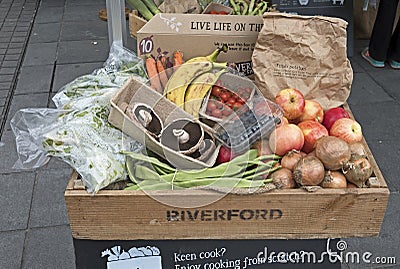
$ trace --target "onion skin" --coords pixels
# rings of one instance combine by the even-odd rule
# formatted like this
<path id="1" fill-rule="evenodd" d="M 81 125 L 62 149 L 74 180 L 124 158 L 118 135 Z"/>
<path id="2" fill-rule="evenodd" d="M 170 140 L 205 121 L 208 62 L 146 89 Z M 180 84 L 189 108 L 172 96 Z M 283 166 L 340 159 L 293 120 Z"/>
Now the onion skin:
<path id="1" fill-rule="evenodd" d="M 326 136 L 317 140 L 315 147 L 315 153 L 317 158 L 320 159 L 324 166 L 328 170 L 338 170 L 343 168 L 344 164 L 350 160 L 351 154 L 349 146 L 345 141 L 339 138 L 332 136 Z"/>
<path id="2" fill-rule="evenodd" d="M 324 164 L 317 158 L 313 156 L 306 156 L 301 158 L 294 168 L 293 175 L 295 180 L 299 185 L 304 186 L 316 186 L 320 184 L 324 178 L 325 174 Z"/>
<path id="3" fill-rule="evenodd" d="M 371 165 L 368 159 L 365 157 L 358 155 L 352 155 L 352 156 L 349 162 L 347 162 L 343 168 L 343 173 L 348 181 L 356 185 L 357 187 L 361 188 L 365 186 L 365 183 L 372 174 L 373 170 Z"/>
<path id="4" fill-rule="evenodd" d="M 345 176 L 341 172 L 337 171 L 334 171 L 326 170 L 324 178 L 320 185 L 324 188 L 347 188 L 347 181 Z"/>
<path id="5" fill-rule="evenodd" d="M 293 150 L 288 152 L 282 157 L 281 162 L 281 166 L 284 168 L 286 168 L 292 171 L 294 167 L 303 155 L 300 152 Z"/>
<path id="6" fill-rule="evenodd" d="M 367 156 L 364 146 L 361 142 L 357 142 L 355 143 L 349 144 L 349 147 L 352 155 L 359 155 L 364 157 Z"/>
<path id="7" fill-rule="evenodd" d="M 291 170 L 283 167 L 271 174 L 271 178 L 273 182 L 274 185 L 279 189 L 291 189 L 296 187 L 296 184 L 293 178 L 293 175 Z"/>

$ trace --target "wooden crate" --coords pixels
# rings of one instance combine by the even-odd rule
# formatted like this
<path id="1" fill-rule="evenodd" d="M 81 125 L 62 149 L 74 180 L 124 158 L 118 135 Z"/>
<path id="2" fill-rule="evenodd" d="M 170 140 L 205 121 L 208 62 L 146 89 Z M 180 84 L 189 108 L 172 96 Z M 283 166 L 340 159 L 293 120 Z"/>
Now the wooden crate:
<path id="1" fill-rule="evenodd" d="M 178 208 L 161 203 L 155 199 L 168 197 L 177 201 L 187 201 L 188 205 L 201 199 L 212 198 L 217 194 L 213 191 L 197 190 L 152 191 L 150 196 L 141 191 L 115 190 L 103 190 L 95 195 L 88 194 L 84 188 L 76 173 L 72 174 L 65 193 L 65 198 L 73 237 L 77 239 L 106 240 L 126 240 L 153 239 L 157 240 L 170 239 L 296 239 L 358 237 L 378 236 L 389 196 L 389 191 L 381 172 L 365 140 L 362 140 L 374 170 L 372 177 L 376 183 L 375 187 L 348 189 L 320 189 L 314 192 L 308 192 L 302 189 L 276 190 L 267 193 L 247 195 L 228 194 L 216 202 L 197 208 Z"/>
<path id="2" fill-rule="evenodd" d="M 139 16 L 137 10 L 132 10 L 129 14 L 129 29 L 131 37 L 132 37 L 136 38 L 137 33 L 147 22 L 146 20 Z"/>

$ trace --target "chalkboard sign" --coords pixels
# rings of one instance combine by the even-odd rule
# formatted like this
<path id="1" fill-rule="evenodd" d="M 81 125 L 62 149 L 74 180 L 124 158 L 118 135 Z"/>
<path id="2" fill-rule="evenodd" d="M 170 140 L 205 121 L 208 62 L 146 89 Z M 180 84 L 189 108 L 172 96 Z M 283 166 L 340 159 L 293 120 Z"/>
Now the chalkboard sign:
<path id="1" fill-rule="evenodd" d="M 242 269 L 287 268 L 312 268 L 339 269 L 345 261 L 344 251 L 348 244 L 343 240 L 334 239 L 316 240 L 159 240 L 112 241 L 80 240 L 74 239 L 76 262 L 76 269 L 96 268 L 101 269 L 193 269 L 219 269 L 223 268 Z"/>

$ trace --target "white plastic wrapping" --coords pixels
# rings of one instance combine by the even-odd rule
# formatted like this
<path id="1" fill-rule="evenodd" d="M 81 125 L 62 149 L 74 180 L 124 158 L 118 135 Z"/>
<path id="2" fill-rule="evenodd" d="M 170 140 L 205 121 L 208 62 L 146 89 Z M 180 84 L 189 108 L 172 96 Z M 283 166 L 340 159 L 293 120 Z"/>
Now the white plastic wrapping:
<path id="1" fill-rule="evenodd" d="M 66 162 L 80 174 L 88 192 L 94 193 L 114 182 L 125 178 L 126 174 L 124 156 L 119 152 L 126 150 L 138 152 L 143 149 L 142 145 L 125 135 L 119 130 L 110 125 L 107 120 L 110 107 L 110 99 L 129 77 L 134 76 L 146 82 L 146 75 L 143 63 L 135 54 L 117 45 L 112 45 L 109 57 L 105 63 L 103 68 L 96 70 L 91 74 L 79 77 L 66 85 L 52 98 L 57 109 L 43 108 L 28 108 L 19 110 L 11 120 L 11 126 L 16 138 L 17 153 L 19 158 L 14 167 L 21 169 L 32 169 L 40 167 L 46 163 L 50 156 L 58 157 Z"/>

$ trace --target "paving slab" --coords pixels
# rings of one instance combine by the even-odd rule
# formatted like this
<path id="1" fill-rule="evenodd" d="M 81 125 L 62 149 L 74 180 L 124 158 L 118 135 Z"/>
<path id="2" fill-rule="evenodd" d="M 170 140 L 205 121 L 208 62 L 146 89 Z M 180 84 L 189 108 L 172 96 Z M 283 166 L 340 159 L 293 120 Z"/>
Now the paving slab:
<path id="1" fill-rule="evenodd" d="M 0 231 L 23 230 L 27 228 L 31 203 L 33 189 L 35 178 L 35 173 L 28 173 L 16 173 L 0 176 L 0 183 L 1 186 L 0 191 L 0 214 L 3 218 L 0 218 Z"/>
<path id="2" fill-rule="evenodd" d="M 7 158 L 1 158 L 0 167 L 0 174 L 2 177 L 4 173 L 5 174 L 21 172 L 21 170 L 12 169 L 14 165 L 18 159 L 17 152 L 15 136 L 11 130 L 6 130 L 2 135 L 0 141 L 2 143 L 4 143 L 4 145 L 0 147 L 0 156 L 7 156 Z"/>
<path id="3" fill-rule="evenodd" d="M 56 42 L 60 39 L 59 38 L 61 30 L 61 23 L 57 22 L 58 23 L 54 22 L 50 23 L 35 23 L 33 26 L 29 41 L 29 43 L 39 43 Z"/>
<path id="4" fill-rule="evenodd" d="M 368 143 L 372 153 L 381 171 L 388 186 L 390 191 L 396 192 L 400 191 L 399 169 L 400 159 L 400 146 L 397 141 L 398 141 L 398 136 L 397 139 L 384 140 L 370 141 Z"/>
<path id="5" fill-rule="evenodd" d="M 20 268 L 22 261 L 22 250 L 24 246 L 25 236 L 26 232 L 23 230 L 19 231 L 5 232 L 0 232 L 0 252 L 2 256 L 0 260 L 0 268 L 8 268 L 6 269 Z"/>
<path id="6" fill-rule="evenodd" d="M 400 115 L 400 107 L 397 101 L 386 101 L 384 102 L 377 102 L 368 106 L 361 104 L 355 104 L 351 105 L 351 109 L 357 119 L 363 127 L 363 133 L 367 141 L 371 141 L 390 140 L 395 137 L 399 138 L 399 133 L 393 130 L 400 130 L 400 122 L 398 119 L 398 115 Z"/>
<path id="7" fill-rule="evenodd" d="M 11 130 L 10 124 L 9 124 L 11 120 L 19 109 L 28 108 L 46 108 L 48 103 L 48 93 L 31 93 L 33 94 L 25 95 L 17 95 L 13 96 L 12 101 L 10 108 L 10 109 L 6 123 L 6 130 Z"/>
<path id="8" fill-rule="evenodd" d="M 29 44 L 27 47 L 26 52 L 23 63 L 23 66 L 31 66 L 44 65 L 53 64 L 56 60 L 57 43 L 55 42 L 53 43 L 37 43 Z"/>
<path id="9" fill-rule="evenodd" d="M 64 16 L 63 18 L 65 22 L 68 21 L 82 21 L 93 20 L 98 21 L 100 20 L 98 16 L 99 15 L 99 11 L 101 8 L 105 8 L 106 1 L 102 1 L 100 4 L 100 2 L 93 5 L 86 5 L 84 9 L 79 5 L 68 5 L 68 2 L 65 8 Z"/>
<path id="10" fill-rule="evenodd" d="M 399 220 L 400 210 L 399 206 L 400 202 L 400 193 L 392 193 L 389 198 L 388 206 L 379 237 L 363 238 L 350 238 L 344 239 L 347 243 L 347 247 L 346 251 L 351 252 L 357 252 L 360 256 L 364 253 L 369 252 L 373 255 L 369 259 L 374 262 L 376 257 L 396 257 L 397 264 L 387 264 L 383 265 L 379 264 L 353 263 L 348 263 L 348 268 L 354 269 L 369 268 L 381 268 L 384 266 L 395 268 L 400 268 L 400 246 L 399 242 L 400 234 L 400 224 Z"/>
<path id="11" fill-rule="evenodd" d="M 43 7 L 63 7 L 65 4 L 66 0 L 41 0 L 40 6 Z"/>
<path id="12" fill-rule="evenodd" d="M 53 73 L 54 65 L 36 65 L 34 66 L 23 66 L 20 71 L 18 78 L 17 85 L 14 94 L 18 95 L 21 94 L 37 93 L 46 92 L 50 92 Z"/>
<path id="13" fill-rule="evenodd" d="M 103 62 L 94 62 L 92 63 L 85 63 L 67 64 L 57 65 L 55 69 L 54 79 L 52 92 L 58 92 L 62 87 L 80 76 L 85 75 L 92 73 L 96 69 L 103 67 Z"/>
<path id="14" fill-rule="evenodd" d="M 35 22 L 38 23 L 50 23 L 54 22 L 56 23 L 62 21 L 62 20 L 64 13 L 64 7 L 62 6 L 52 6 L 40 5 L 40 6 L 36 15 Z"/>
<path id="15" fill-rule="evenodd" d="M 99 2 L 98 0 L 66 0 L 66 4 L 69 5 L 97 5 L 98 7 Z"/>
<path id="16" fill-rule="evenodd" d="M 32 206 L 30 214 L 29 227 L 45 227 L 63 225 L 69 224 L 68 214 L 64 198 L 64 194 L 71 172 L 70 167 L 65 169 L 41 169 L 38 171 L 37 182 L 34 189 L 32 202 Z"/>
<path id="17" fill-rule="evenodd" d="M 363 73 L 354 73 L 354 78 L 349 98 L 347 102 L 348 102 L 351 108 L 354 105 L 369 105 L 373 104 L 377 102 L 382 102 L 393 101 L 393 99 L 386 91 L 383 87 L 379 85 L 373 80 L 369 74 Z"/>
<path id="18" fill-rule="evenodd" d="M 103 62 L 107 59 L 109 50 L 109 45 L 107 40 L 99 40 L 95 41 L 86 40 L 82 41 L 64 41 L 59 43 L 59 47 L 57 59 L 57 64 L 82 63 L 86 63 L 103 61 Z"/>
<path id="19" fill-rule="evenodd" d="M 82 21 L 67 21 L 63 23 L 63 30 L 61 34 L 61 41 L 89 40 L 108 39 L 108 27 L 106 22 L 99 20 L 84 20 Z"/>
<path id="20" fill-rule="evenodd" d="M 26 238 L 26 243 L 23 254 L 22 269 L 40 269 L 47 268 L 68 269 L 75 268 L 75 258 L 72 238 L 71 231 L 68 225 L 61 226 L 49 227 L 43 228 L 29 229 Z"/>

